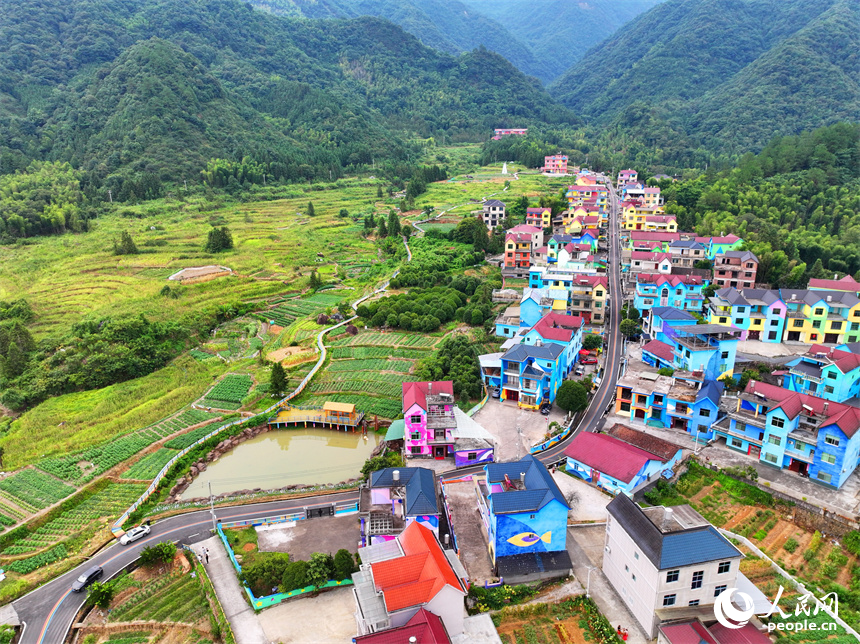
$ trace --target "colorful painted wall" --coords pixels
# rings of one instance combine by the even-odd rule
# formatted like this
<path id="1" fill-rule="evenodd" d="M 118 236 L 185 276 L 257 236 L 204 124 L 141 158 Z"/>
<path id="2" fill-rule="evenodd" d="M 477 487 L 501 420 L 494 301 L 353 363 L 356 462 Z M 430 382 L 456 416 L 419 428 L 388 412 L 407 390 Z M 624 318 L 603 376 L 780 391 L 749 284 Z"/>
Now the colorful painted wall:
<path id="1" fill-rule="evenodd" d="M 490 511 L 492 526 L 491 534 L 495 535 L 494 553 L 495 558 L 534 552 L 544 552 L 566 550 L 567 522 L 568 509 L 556 500 L 552 500 L 539 511 L 534 513 L 496 514 Z M 489 502 L 492 507 L 492 494 Z"/>

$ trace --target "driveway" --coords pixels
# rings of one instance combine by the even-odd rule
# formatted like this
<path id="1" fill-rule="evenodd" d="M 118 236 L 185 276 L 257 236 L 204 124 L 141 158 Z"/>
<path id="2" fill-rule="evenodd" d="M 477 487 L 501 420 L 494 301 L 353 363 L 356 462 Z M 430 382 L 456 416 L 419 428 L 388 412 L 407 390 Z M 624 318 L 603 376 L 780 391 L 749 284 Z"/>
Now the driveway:
<path id="1" fill-rule="evenodd" d="M 356 608 L 351 587 L 333 589 L 322 593 L 316 597 L 305 597 L 287 601 L 263 611 L 256 617 L 268 641 L 283 644 L 343 644 L 351 641 L 356 634 L 357 628 L 354 612 Z"/>
<path id="2" fill-rule="evenodd" d="M 529 448 L 543 441 L 550 422 L 563 422 L 565 414 L 555 404 L 549 416 L 542 416 L 539 412 L 521 409 L 513 402 L 490 399 L 481 410 L 474 415 L 473 419 L 494 436 L 495 442 L 495 458 L 496 462 L 518 460 L 529 453 Z"/>

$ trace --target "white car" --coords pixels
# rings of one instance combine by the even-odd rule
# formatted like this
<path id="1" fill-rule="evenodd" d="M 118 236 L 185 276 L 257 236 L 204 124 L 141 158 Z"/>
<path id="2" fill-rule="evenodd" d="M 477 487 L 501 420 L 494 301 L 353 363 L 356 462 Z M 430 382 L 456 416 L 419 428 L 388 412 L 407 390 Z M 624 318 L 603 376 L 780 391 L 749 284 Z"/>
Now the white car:
<path id="1" fill-rule="evenodd" d="M 118 540 L 121 545 L 127 545 L 142 538 L 150 533 L 151 529 L 148 525 L 142 525 L 131 529 L 127 532 Z"/>

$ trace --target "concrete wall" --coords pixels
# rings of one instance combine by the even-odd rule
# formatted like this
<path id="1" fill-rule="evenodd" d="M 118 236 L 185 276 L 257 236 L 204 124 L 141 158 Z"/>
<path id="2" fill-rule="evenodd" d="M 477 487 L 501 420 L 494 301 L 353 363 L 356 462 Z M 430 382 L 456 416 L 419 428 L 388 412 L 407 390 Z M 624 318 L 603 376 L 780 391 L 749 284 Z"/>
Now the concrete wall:
<path id="1" fill-rule="evenodd" d="M 558 500 L 553 500 L 536 513 L 496 514 L 491 515 L 495 526 L 495 557 L 506 556 L 535 552 L 543 552 L 560 551 L 566 549 L 567 523 L 568 510 Z M 538 535 L 532 542 L 522 540 L 527 536 Z M 542 537 L 549 539 L 549 543 L 543 542 Z M 492 494 L 489 503 L 492 505 Z"/>

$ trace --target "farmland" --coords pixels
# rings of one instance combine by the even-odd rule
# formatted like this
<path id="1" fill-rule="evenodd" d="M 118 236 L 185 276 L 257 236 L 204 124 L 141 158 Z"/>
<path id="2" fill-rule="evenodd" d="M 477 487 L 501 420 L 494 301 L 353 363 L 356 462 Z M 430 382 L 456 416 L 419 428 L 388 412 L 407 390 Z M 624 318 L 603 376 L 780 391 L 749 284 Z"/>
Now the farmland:
<path id="1" fill-rule="evenodd" d="M 143 480 L 152 480 L 165 465 L 177 454 L 177 450 L 166 448 L 161 448 L 155 452 L 145 456 L 122 474 L 122 478 L 126 479 Z"/>
<path id="2" fill-rule="evenodd" d="M 209 608 L 203 589 L 198 581 L 190 576 L 179 571 L 175 571 L 145 582 L 129 578 L 123 578 L 118 582 L 121 588 L 132 590 L 112 605 L 109 620 L 113 622 L 123 622 L 139 620 L 172 621 L 194 624 L 207 617 Z"/>
<path id="3" fill-rule="evenodd" d="M 42 509 L 72 494 L 75 490 L 71 487 L 57 481 L 52 477 L 33 469 L 25 469 L 0 482 L 0 491 L 21 508 L 33 511 Z"/>
<path id="4" fill-rule="evenodd" d="M 211 390 L 209 391 L 201 402 L 203 406 L 219 409 L 235 410 L 242 406 L 242 401 L 247 395 L 253 383 L 252 377 L 246 375 L 228 374 Z"/>

